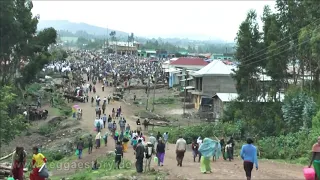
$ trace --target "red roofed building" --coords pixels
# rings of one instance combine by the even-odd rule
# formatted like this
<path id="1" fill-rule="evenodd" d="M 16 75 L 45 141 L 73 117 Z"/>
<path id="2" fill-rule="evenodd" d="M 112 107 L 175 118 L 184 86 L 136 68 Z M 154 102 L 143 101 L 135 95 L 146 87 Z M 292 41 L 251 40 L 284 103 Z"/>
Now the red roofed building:
<path id="1" fill-rule="evenodd" d="M 202 58 L 185 57 L 180 57 L 175 61 L 171 62 L 170 65 L 171 67 L 180 68 L 192 69 L 197 70 L 202 68 L 209 64 Z"/>

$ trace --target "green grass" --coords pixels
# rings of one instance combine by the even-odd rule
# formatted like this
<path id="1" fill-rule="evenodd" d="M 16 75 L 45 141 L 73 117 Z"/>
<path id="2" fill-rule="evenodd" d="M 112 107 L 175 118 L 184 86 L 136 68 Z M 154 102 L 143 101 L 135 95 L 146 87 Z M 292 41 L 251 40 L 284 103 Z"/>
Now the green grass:
<path id="1" fill-rule="evenodd" d="M 84 169 L 77 170 L 75 174 L 67 177 L 72 180 L 80 180 L 84 179 L 89 180 L 94 180 L 98 179 L 102 177 L 110 176 L 115 176 L 119 174 L 123 175 L 128 176 L 132 175 L 135 171 L 134 166 L 130 161 L 126 160 L 125 159 L 121 166 L 121 170 L 114 169 L 114 156 L 111 155 L 101 159 L 98 159 L 98 163 L 101 167 L 97 170 L 92 170 L 91 167 L 91 162 L 85 165 Z M 58 180 L 63 177 L 56 176 L 55 176 L 50 179 L 54 180 Z M 67 159 L 65 159 L 61 162 L 70 162 L 73 160 Z M 62 176 L 65 177 L 67 176 Z"/>

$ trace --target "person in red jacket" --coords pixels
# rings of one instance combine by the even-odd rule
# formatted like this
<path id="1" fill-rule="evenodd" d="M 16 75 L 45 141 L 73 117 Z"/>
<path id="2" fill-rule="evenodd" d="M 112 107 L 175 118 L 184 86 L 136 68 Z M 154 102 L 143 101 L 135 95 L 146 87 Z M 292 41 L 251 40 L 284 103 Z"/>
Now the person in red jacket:
<path id="1" fill-rule="evenodd" d="M 199 157 L 198 162 L 200 162 L 201 156 L 198 150 L 199 149 L 199 145 L 196 141 L 195 139 L 192 143 L 192 148 L 194 161 L 194 163 L 196 158 L 199 154 Z"/>

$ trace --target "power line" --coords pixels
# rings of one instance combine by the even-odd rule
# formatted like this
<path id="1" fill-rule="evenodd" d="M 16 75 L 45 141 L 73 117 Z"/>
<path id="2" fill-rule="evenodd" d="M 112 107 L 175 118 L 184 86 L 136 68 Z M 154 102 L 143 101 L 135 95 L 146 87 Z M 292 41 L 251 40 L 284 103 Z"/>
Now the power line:
<path id="1" fill-rule="evenodd" d="M 284 52 L 288 51 L 290 49 L 285 49 L 285 50 L 273 55 L 272 55 L 269 57 L 261 58 L 263 59 L 259 60 L 246 64 L 241 65 L 243 64 L 241 64 L 237 67 L 242 66 L 247 66 L 255 63 L 260 62 L 268 58 L 279 55 Z M 310 40 L 306 41 L 305 41 L 296 45 L 296 47 L 297 47 L 310 41 Z"/>
<path id="2" fill-rule="evenodd" d="M 264 57 L 266 58 L 261 58 L 263 59 L 259 60 L 246 64 L 241 64 L 237 67 L 241 66 L 244 66 L 251 65 L 251 64 L 265 60 L 267 58 L 271 58 L 269 57 Z M 252 60 L 260 57 L 265 55 L 266 54 L 263 54 L 259 55 L 248 60 L 247 60 L 243 62 L 248 62 Z M 297 47 L 310 41 L 310 38 L 309 40 L 303 41 L 303 42 L 296 45 L 293 47 Z M 286 50 L 282 51 L 279 53 L 272 55 L 271 57 L 278 55 L 279 55 L 284 52 L 290 50 L 288 49 L 284 49 Z M 279 49 L 285 45 L 281 45 L 283 46 L 277 47 L 277 48 L 272 50 L 271 52 L 272 52 Z M 313 30 L 316 30 L 320 28 L 320 27 L 317 27 Z M 310 35 L 314 32 L 309 32 L 308 35 Z"/>
<path id="3" fill-rule="evenodd" d="M 309 24 L 301 28 L 297 31 L 293 33 L 292 34 L 291 36 L 288 36 L 284 38 L 279 41 L 275 42 L 275 44 L 278 44 L 286 39 L 290 38 L 290 37 L 295 34 L 300 33 L 301 30 L 306 27 L 310 25 L 315 23 L 320 20 L 320 18 L 317 19 Z M 247 62 L 253 59 L 257 58 L 258 57 L 253 57 L 251 56 L 255 56 L 253 55 L 263 52 L 267 50 L 271 47 L 271 45 L 267 47 L 254 53 L 253 54 L 248 56 L 244 58 L 242 58 L 243 60 L 248 58 L 251 57 L 252 57 L 253 58 L 251 58 L 248 60 L 243 61 L 243 62 Z M 291 43 L 289 42 L 285 44 L 284 44 L 277 48 L 280 48 L 289 44 Z M 258 56 L 259 57 L 260 57 L 266 54 L 263 53 Z M 316 30 L 318 28 L 317 26 Z"/>

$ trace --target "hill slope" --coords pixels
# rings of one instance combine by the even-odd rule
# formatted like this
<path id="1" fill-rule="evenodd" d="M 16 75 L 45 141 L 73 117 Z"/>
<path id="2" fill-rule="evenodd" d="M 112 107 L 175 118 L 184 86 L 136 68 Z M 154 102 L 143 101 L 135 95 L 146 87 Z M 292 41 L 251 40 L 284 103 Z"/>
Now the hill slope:
<path id="1" fill-rule="evenodd" d="M 38 24 L 38 30 L 41 30 L 45 28 L 52 27 L 56 29 L 57 30 L 66 30 L 70 32 L 75 33 L 78 31 L 84 31 L 88 33 L 89 34 L 100 36 L 104 36 L 107 35 L 108 31 L 109 33 L 112 31 L 116 31 L 117 36 L 128 36 L 128 33 L 116 30 L 109 29 L 92 25 L 84 23 L 76 23 L 65 20 L 40 20 Z"/>

